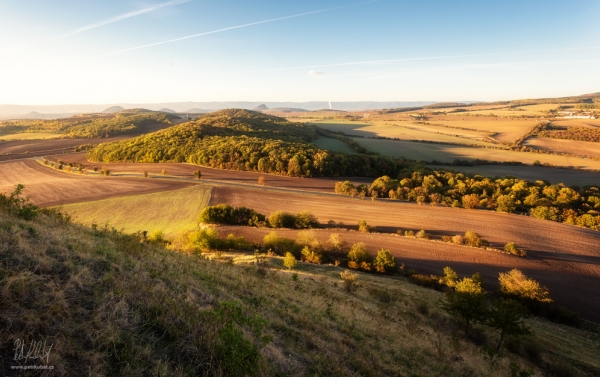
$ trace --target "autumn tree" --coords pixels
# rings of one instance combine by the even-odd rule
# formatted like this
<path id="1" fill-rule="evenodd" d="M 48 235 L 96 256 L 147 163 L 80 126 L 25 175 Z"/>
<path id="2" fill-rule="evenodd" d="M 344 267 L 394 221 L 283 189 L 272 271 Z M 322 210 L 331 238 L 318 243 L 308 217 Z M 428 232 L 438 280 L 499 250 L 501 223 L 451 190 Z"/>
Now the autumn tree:
<path id="1" fill-rule="evenodd" d="M 471 325 L 475 322 L 480 322 L 484 320 L 486 312 L 486 295 L 480 282 L 472 278 L 464 278 L 454 284 L 454 291 L 446 293 L 447 302 L 443 305 L 443 309 L 451 315 L 459 320 L 464 324 L 465 336 L 468 336 Z"/>
<path id="2" fill-rule="evenodd" d="M 494 300 L 487 314 L 485 323 L 499 332 L 499 340 L 496 349 L 497 352 L 506 336 L 516 336 L 527 335 L 531 333 L 530 328 L 524 324 L 523 319 L 528 317 L 529 313 L 527 309 L 517 301 L 508 299 L 501 299 Z"/>

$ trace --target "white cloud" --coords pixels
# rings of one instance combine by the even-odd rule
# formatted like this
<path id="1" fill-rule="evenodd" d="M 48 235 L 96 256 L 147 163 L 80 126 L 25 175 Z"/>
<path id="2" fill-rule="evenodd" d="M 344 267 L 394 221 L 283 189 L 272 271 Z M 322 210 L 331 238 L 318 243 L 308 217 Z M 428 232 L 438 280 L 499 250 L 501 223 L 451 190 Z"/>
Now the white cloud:
<path id="1" fill-rule="evenodd" d="M 325 75 L 325 72 L 322 72 L 311 70 L 309 72 L 308 70 L 308 75 Z"/>

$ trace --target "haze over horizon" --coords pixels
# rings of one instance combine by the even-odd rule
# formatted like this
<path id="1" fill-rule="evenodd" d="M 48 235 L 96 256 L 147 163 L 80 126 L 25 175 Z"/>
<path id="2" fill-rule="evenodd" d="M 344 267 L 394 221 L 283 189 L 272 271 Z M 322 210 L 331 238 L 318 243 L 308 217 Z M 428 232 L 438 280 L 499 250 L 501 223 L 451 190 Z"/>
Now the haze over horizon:
<path id="1" fill-rule="evenodd" d="M 512 0 L 493 4 L 465 1 L 448 3 L 441 1 L 415 2 L 382 0 L 348 2 L 339 0 L 291 2 L 261 0 L 252 2 L 183 0 L 141 2 L 132 0 L 102 2 L 62 0 L 51 3 L 39 0 L 24 2 L 11 0 L 0 3 L 0 104 L 30 105 L 148 103 L 228 101 L 271 102 L 348 101 L 486 101 L 578 95 L 599 91 L 600 83 L 596 68 L 600 62 L 600 47 L 589 43 L 599 34 L 600 3 L 593 1 L 534 1 L 523 3 Z"/>

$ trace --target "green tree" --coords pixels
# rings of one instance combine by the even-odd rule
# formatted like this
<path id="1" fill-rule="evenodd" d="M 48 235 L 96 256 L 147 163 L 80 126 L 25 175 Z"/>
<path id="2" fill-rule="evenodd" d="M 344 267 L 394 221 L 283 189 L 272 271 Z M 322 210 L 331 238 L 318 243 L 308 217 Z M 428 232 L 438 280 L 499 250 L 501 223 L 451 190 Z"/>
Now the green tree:
<path id="1" fill-rule="evenodd" d="M 368 262 L 369 256 L 366 246 L 364 242 L 359 242 L 354 244 L 353 244 L 347 256 L 349 260 L 358 264 L 359 266 L 363 262 Z"/>
<path id="2" fill-rule="evenodd" d="M 497 211 L 499 212 L 514 213 L 516 209 L 516 205 L 515 201 L 511 196 L 507 195 L 501 195 L 501 196 L 497 198 Z"/>
<path id="3" fill-rule="evenodd" d="M 377 272 L 386 273 L 390 273 L 396 271 L 398 266 L 395 258 L 390 252 L 390 250 L 386 249 L 380 249 L 377 254 L 374 260 L 373 265 Z"/>
<path id="4" fill-rule="evenodd" d="M 289 270 L 293 269 L 297 265 L 297 261 L 293 254 L 290 252 L 286 252 L 283 262 L 283 265 L 289 269 Z"/>
<path id="5" fill-rule="evenodd" d="M 454 291 L 446 293 L 446 302 L 442 308 L 451 315 L 458 319 L 464 324 L 465 336 L 468 336 L 470 328 L 473 322 L 480 322 L 484 320 L 486 313 L 486 296 L 480 283 L 472 278 L 464 278 L 454 284 Z"/>
<path id="6" fill-rule="evenodd" d="M 523 323 L 523 319 L 528 317 L 529 314 L 526 308 L 518 302 L 510 299 L 496 299 L 493 303 L 487 314 L 487 317 L 485 323 L 499 332 L 500 337 L 496 349 L 497 352 L 506 336 L 516 336 L 527 335 L 531 333 L 530 328 Z"/>

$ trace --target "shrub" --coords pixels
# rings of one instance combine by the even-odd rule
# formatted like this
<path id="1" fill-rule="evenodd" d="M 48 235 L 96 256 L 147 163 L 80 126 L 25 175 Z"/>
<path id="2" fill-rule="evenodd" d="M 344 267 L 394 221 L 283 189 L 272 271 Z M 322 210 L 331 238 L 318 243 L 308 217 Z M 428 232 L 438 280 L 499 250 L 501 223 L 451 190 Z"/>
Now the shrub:
<path id="1" fill-rule="evenodd" d="M 295 227 L 299 229 L 302 229 L 315 228 L 319 226 L 319 224 L 318 220 L 314 215 L 307 211 L 302 211 L 296 216 L 295 221 Z"/>
<path id="2" fill-rule="evenodd" d="M 312 249 L 308 246 L 304 246 L 301 252 L 303 257 L 305 261 L 311 263 L 320 264 L 322 260 L 322 254 L 316 249 Z"/>
<path id="3" fill-rule="evenodd" d="M 279 210 L 270 214 L 268 218 L 268 223 L 270 227 L 275 228 L 295 228 L 296 224 L 296 217 L 290 213 Z"/>
<path id="4" fill-rule="evenodd" d="M 364 262 L 367 262 L 369 259 L 369 255 L 366 246 L 364 242 L 360 242 L 353 244 L 347 256 L 350 262 L 354 262 L 359 265 Z"/>
<path id="5" fill-rule="evenodd" d="M 327 243 L 329 246 L 329 250 L 336 253 L 340 253 L 347 249 L 347 244 L 338 233 L 331 233 Z"/>
<path id="6" fill-rule="evenodd" d="M 271 232 L 263 237 L 263 244 L 267 249 L 271 249 L 278 252 L 282 253 L 287 250 L 295 250 L 296 246 L 294 241 L 287 238 L 281 237 L 275 232 Z"/>
<path id="7" fill-rule="evenodd" d="M 164 238 L 164 234 L 161 230 L 157 229 L 155 229 L 149 233 L 148 237 L 148 241 L 152 242 L 161 243 L 166 242 Z"/>
<path id="8" fill-rule="evenodd" d="M 192 248 L 194 251 L 201 252 L 209 251 L 211 249 L 217 248 L 219 245 L 219 238 L 218 231 L 214 228 L 209 227 L 197 230 L 188 234 L 188 247 Z"/>
<path id="9" fill-rule="evenodd" d="M 146 171 L 143 172 L 143 177 L 147 178 L 148 176 L 148 172 Z"/>
<path id="10" fill-rule="evenodd" d="M 263 186 L 265 186 L 265 180 L 264 176 L 259 176 L 258 180 L 257 181 L 258 185 Z"/>
<path id="11" fill-rule="evenodd" d="M 520 270 L 514 269 L 506 273 L 500 273 L 499 278 L 500 286 L 502 293 L 515 296 L 529 300 L 543 302 L 553 302 L 548 296 L 549 294 L 547 288 L 543 287 L 536 281 L 526 277 Z"/>
<path id="12" fill-rule="evenodd" d="M 293 269 L 297 264 L 297 261 L 293 254 L 289 252 L 286 252 L 283 262 L 283 265 L 289 269 Z"/>
<path id="13" fill-rule="evenodd" d="M 465 241 L 463 236 L 461 235 L 456 235 L 452 237 L 452 243 L 459 245 L 465 244 L 464 243 Z"/>
<path id="14" fill-rule="evenodd" d="M 429 239 L 432 237 L 424 230 L 420 230 L 420 231 L 416 233 L 415 237 L 417 238 L 424 239 Z"/>
<path id="15" fill-rule="evenodd" d="M 524 257 L 527 255 L 525 251 L 522 249 L 517 248 L 516 244 L 513 242 L 508 242 L 504 247 L 504 251 L 511 254 L 519 256 Z"/>
<path id="16" fill-rule="evenodd" d="M 454 285 L 455 291 L 446 293 L 447 302 L 443 305 L 443 309 L 451 315 L 457 318 L 463 323 L 465 331 L 465 336 L 468 336 L 470 327 L 473 322 L 478 322 L 484 319 L 486 314 L 485 297 L 485 293 L 479 283 L 471 278 L 463 278 Z"/>
<path id="17" fill-rule="evenodd" d="M 384 273 L 389 273 L 394 272 L 397 268 L 397 262 L 394 256 L 390 254 L 390 250 L 386 249 L 380 249 L 377 254 L 374 260 L 373 265 L 377 272 Z"/>
<path id="18" fill-rule="evenodd" d="M 198 221 L 202 223 L 237 225 L 244 225 L 257 226 L 265 221 L 265 216 L 251 209 L 244 207 L 239 207 L 235 208 L 227 204 L 218 204 L 218 205 L 206 207 L 200 213 Z"/>
<path id="19" fill-rule="evenodd" d="M 464 239 L 464 243 L 469 246 L 476 247 L 480 247 L 483 245 L 483 241 L 480 235 L 476 233 L 471 231 L 467 231 L 465 234 Z"/>
<path id="20" fill-rule="evenodd" d="M 447 266 L 443 269 L 444 273 L 444 277 L 441 279 L 441 282 L 449 287 L 453 287 L 458 279 L 458 275 L 457 274 L 454 270 Z"/>
<path id="21" fill-rule="evenodd" d="M 195 171 L 194 172 L 194 177 L 197 179 L 201 179 L 202 175 L 201 170 L 199 169 Z"/>
<path id="22" fill-rule="evenodd" d="M 162 169 L 161 174 L 161 175 L 165 176 L 167 173 L 166 169 Z"/>
<path id="23" fill-rule="evenodd" d="M 340 277 L 341 277 L 344 283 L 344 285 L 345 291 L 349 293 L 352 292 L 355 287 L 355 282 L 358 276 L 357 274 L 352 273 L 348 270 L 344 270 L 344 271 L 340 273 Z"/>
<path id="24" fill-rule="evenodd" d="M 306 231 L 299 231 L 296 237 L 295 243 L 300 246 L 308 246 L 314 249 L 319 249 L 320 247 L 320 243 L 316 237 L 314 232 L 312 231 L 308 231 L 304 230 Z"/>
<path id="25" fill-rule="evenodd" d="M 415 235 L 414 231 L 410 230 L 408 230 L 404 232 L 404 236 L 407 237 L 414 237 Z"/>
<path id="26" fill-rule="evenodd" d="M 497 198 L 497 211 L 499 212 L 514 213 L 516 209 L 516 205 L 514 200 L 511 196 L 507 195 L 503 195 Z"/>
<path id="27" fill-rule="evenodd" d="M 449 243 L 453 241 L 453 237 L 445 235 L 444 234 L 441 238 L 442 241 L 445 242 Z"/>
<path id="28" fill-rule="evenodd" d="M 374 229 L 370 225 L 369 226 L 365 220 L 361 220 L 358 224 L 358 230 L 361 232 L 370 232 Z"/>
<path id="29" fill-rule="evenodd" d="M 22 198 L 21 195 L 25 186 L 21 184 L 17 184 L 13 192 L 8 197 L 4 194 L 0 194 L 0 208 L 18 217 L 28 220 L 32 220 L 38 216 L 39 207 L 29 203 L 29 197 Z"/>

